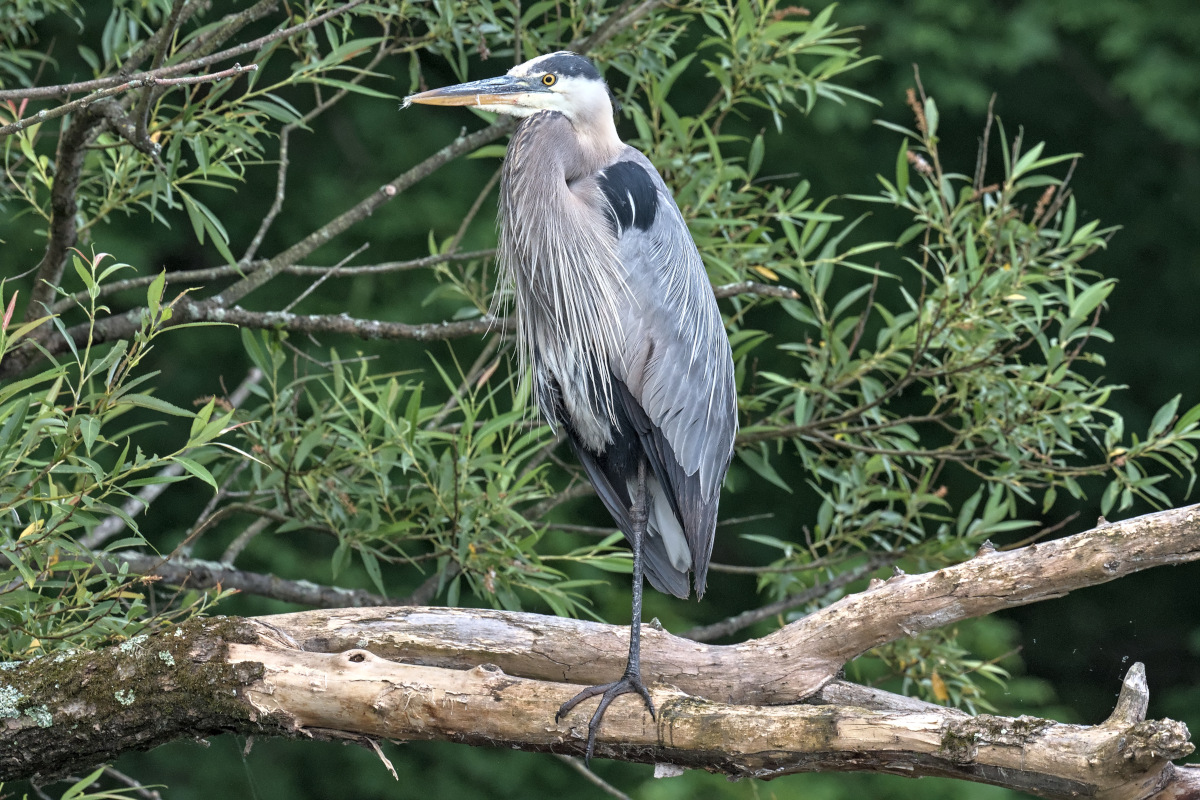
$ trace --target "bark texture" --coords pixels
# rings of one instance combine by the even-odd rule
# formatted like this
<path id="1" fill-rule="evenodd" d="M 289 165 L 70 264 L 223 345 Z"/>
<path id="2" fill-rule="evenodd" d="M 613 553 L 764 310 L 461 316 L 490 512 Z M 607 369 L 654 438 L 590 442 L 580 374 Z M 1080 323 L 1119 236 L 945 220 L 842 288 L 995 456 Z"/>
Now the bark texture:
<path id="1" fill-rule="evenodd" d="M 834 679 L 844 661 L 882 642 L 1003 607 L 1041 600 L 1151 566 L 1200 558 L 1196 506 L 1108 525 L 1063 540 L 1004 553 L 987 550 L 968 562 L 924 575 L 898 575 L 761 639 L 732 646 L 701 645 L 645 626 L 643 664 L 660 714 L 652 720 L 636 697 L 617 698 L 600 729 L 596 755 L 659 765 L 661 775 L 695 767 L 738 777 L 770 778 L 794 772 L 844 770 L 947 776 L 1016 788 L 1042 797 L 1167 798 L 1200 797 L 1200 771 L 1170 763 L 1193 752 L 1186 726 L 1171 720 L 1146 720 L 1148 685 L 1140 663 L 1131 668 L 1110 719 L 1090 727 L 1028 717 L 976 716 Z M 555 723 L 555 711 L 583 685 L 613 679 L 622 669 L 628 635 L 626 628 L 529 614 L 436 608 L 401 607 L 307 612 L 243 620 L 219 618 L 191 623 L 166 634 L 136 638 L 101 652 L 56 655 L 23 663 L 0 673 L 0 779 L 48 778 L 175 738 L 233 731 L 245 734 L 405 740 L 433 739 L 561 753 L 582 753 L 590 704 Z"/>
<path id="2" fill-rule="evenodd" d="M 284 733 L 290 730 L 259 714 L 241 692 L 262 680 L 264 665 L 229 659 L 229 644 L 260 639 L 253 623 L 226 617 L 183 624 L 169 634 L 134 637 L 117 646 L 94 652 L 69 652 L 26 661 L 0 672 L 0 781 L 27 778 L 50 780 L 93 767 L 130 750 L 145 750 L 174 739 L 254 729 L 261 733 Z"/>

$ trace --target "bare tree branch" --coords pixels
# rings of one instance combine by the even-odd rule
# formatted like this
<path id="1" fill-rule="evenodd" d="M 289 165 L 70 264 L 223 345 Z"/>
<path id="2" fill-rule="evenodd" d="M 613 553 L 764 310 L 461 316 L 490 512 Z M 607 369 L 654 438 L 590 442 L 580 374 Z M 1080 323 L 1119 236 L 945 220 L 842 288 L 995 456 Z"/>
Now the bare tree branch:
<path id="1" fill-rule="evenodd" d="M 239 569 L 224 563 L 176 556 L 168 557 L 122 551 L 105 554 L 102 559 L 110 562 L 127 564 L 131 572 L 158 577 L 170 584 L 195 589 L 207 589 L 217 587 L 317 608 L 368 607 L 395 606 L 404 604 L 400 599 L 386 597 L 364 590 L 321 585 L 305 580 L 287 580 L 268 573 L 257 573 Z"/>
<path id="2" fill-rule="evenodd" d="M 381 274 L 428 268 L 439 264 L 492 258 L 495 254 L 494 248 L 460 253 L 446 253 L 407 260 L 338 267 L 333 278 L 343 278 L 371 274 Z M 264 259 L 245 264 L 227 265 L 201 269 L 165 272 L 166 285 L 179 284 L 201 285 L 212 281 L 243 276 L 247 273 L 264 267 L 268 262 Z M 102 284 L 96 298 L 104 298 L 118 293 L 149 286 L 159 275 L 145 275 Z M 280 270 L 279 274 L 319 277 L 334 271 L 334 266 L 291 265 Z M 51 308 L 52 313 L 61 314 L 88 298 L 85 290 L 58 300 Z"/>
<path id="3" fill-rule="evenodd" d="M 1146 515 L 1049 542 L 1010 551 L 983 550 L 971 560 L 926 574 L 895 576 L 840 600 L 763 638 L 735 645 L 705 645 L 643 625 L 643 670 L 691 694 L 730 703 L 788 703 L 810 696 L 835 677 L 847 661 L 878 645 L 998 610 L 1047 600 L 1151 567 L 1200 560 L 1200 504 Z M 371 618 L 375 637 L 369 649 L 386 658 L 418 659 L 426 665 L 459 668 L 492 662 L 511 675 L 589 685 L 609 680 L 625 667 L 627 630 L 595 623 L 496 611 L 424 609 L 418 612 L 396 611 L 381 619 L 376 612 L 325 611 L 275 617 L 271 621 L 302 644 L 314 636 L 335 650 L 354 647 L 354 641 L 338 639 L 337 629 Z M 498 652 L 487 643 L 498 640 L 514 643 L 512 652 Z M 744 674 L 754 674 L 754 682 L 746 683 Z M 480 640 L 481 624 L 490 633 Z"/>
<path id="4" fill-rule="evenodd" d="M 50 197 L 51 213 L 46 250 L 38 266 L 25 315 L 26 322 L 41 317 L 54 295 L 66 264 L 69 251 L 77 242 L 77 191 L 87 146 L 103 123 L 107 113 L 120 110 L 110 100 L 96 104 L 81 112 L 61 134 L 55 159 L 55 174 Z"/>
<path id="5" fill-rule="evenodd" d="M 801 297 L 795 290 L 784 286 L 764 284 L 752 281 L 743 281 L 714 287 L 714 295 L 719 299 L 723 299 L 743 295 L 756 295 L 776 298 L 797 300 Z"/>
<path id="6" fill-rule="evenodd" d="M 216 73 L 201 75 L 172 78 L 155 77 L 149 74 L 145 77 L 133 78 L 114 86 L 99 90 L 82 98 L 51 109 L 45 109 L 32 116 L 21 119 L 0 127 L 0 136 L 6 136 L 37 124 L 88 108 L 102 100 L 136 89 L 159 86 L 186 85 L 222 80 L 243 73 L 257 70 L 257 65 L 253 64 L 244 67 L 236 63 L 233 67 Z M 145 139 L 144 135 L 131 135 L 128 140 L 136 144 Z"/>
<path id="7" fill-rule="evenodd" d="M 542 648 L 573 638 L 576 648 L 620 649 L 619 636 L 585 637 L 580 630 L 544 631 L 535 615 L 523 615 L 528 625 L 519 638 L 505 638 L 516 629 L 494 628 L 495 615 L 459 611 L 465 621 L 475 614 L 473 651 L 462 666 L 431 666 L 415 651 L 402 662 L 378 656 L 378 625 L 391 614 L 374 610 L 375 618 L 309 628 L 309 636 L 298 641 L 286 623 L 309 615 L 189 622 L 170 633 L 136 639 L 101 652 L 69 653 L 31 661 L 6 672 L 15 713 L 0 732 L 0 769 L 9 779 L 44 778 L 177 738 L 218 732 L 347 739 L 431 739 L 557 753 L 581 753 L 586 739 L 586 713 L 555 722 L 558 706 L 575 692 L 575 685 L 509 673 L 491 659 L 470 663 L 470 658 L 489 650 L 513 661 L 535 659 Z M 1200 791 L 1200 770 L 1176 769 L 1170 762 L 1193 752 L 1185 725 L 1171 720 L 1145 720 L 1149 694 L 1144 668 L 1138 662 L 1129 671 L 1112 715 L 1091 727 L 1026 717 L 978 716 L 840 682 L 803 704 L 760 706 L 702 700 L 660 682 L 651 689 L 660 715 L 652 720 L 641 704 L 619 700 L 610 708 L 596 746 L 602 757 L 663 765 L 672 770 L 699 768 L 739 777 L 769 778 L 796 772 L 845 770 L 953 777 L 1011 787 L 1049 798 L 1100 796 L 1110 800 L 1187 795 Z M 415 629 L 436 640 L 438 623 L 422 617 L 433 609 L 415 609 L 408 616 Z M 755 683 L 757 674 L 743 669 L 737 679 Z"/>
<path id="8" fill-rule="evenodd" d="M 167 78 L 194 71 L 260 49 L 266 45 L 321 25 L 328 20 L 346 13 L 367 0 L 351 0 L 300 24 L 272 32 L 256 39 L 236 45 L 220 52 L 133 75 L 116 75 L 93 80 L 53 86 L 0 90 L 0 102 L 9 100 L 62 98 L 82 91 L 92 91 L 114 86 L 131 80 L 146 81 L 150 79 Z M 277 0 L 268 0 L 258 4 L 255 9 L 250 9 L 237 15 L 229 15 L 227 25 L 240 22 L 239 29 L 247 20 L 241 18 L 261 7 L 268 8 L 277 5 Z"/>
<path id="9" fill-rule="evenodd" d="M 215 307 L 207 303 L 185 303 L 181 307 L 181 318 L 190 321 L 227 323 L 249 328 L 286 330 L 290 332 L 347 334 L 364 339 L 410 339 L 420 341 L 438 341 L 482 334 L 505 327 L 505 322 L 489 316 L 476 319 L 422 324 L 413 324 L 353 318 L 346 315 L 300 315 L 283 312 L 253 312 L 237 307 L 227 308 Z"/>

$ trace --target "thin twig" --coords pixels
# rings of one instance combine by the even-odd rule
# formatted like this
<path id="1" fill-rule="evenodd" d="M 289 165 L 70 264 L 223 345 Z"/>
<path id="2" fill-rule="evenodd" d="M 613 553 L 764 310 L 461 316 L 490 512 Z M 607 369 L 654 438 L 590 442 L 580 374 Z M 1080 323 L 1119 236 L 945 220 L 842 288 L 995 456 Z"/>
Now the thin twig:
<path id="1" fill-rule="evenodd" d="M 222 563 L 177 556 L 162 556 L 121 551 L 96 557 L 110 563 L 126 563 L 131 572 L 149 576 L 157 576 L 167 583 L 194 589 L 220 588 L 237 590 L 245 593 L 298 604 L 322 608 L 373 607 L 404 605 L 402 601 L 363 590 L 321 585 L 304 580 L 287 580 L 274 575 L 241 570 Z"/>
<path id="2" fill-rule="evenodd" d="M 254 538 L 269 527 L 273 520 L 267 517 L 260 517 L 255 520 L 240 534 L 230 544 L 219 559 L 220 563 L 226 565 L 232 565 L 239 555 Z"/>
<path id="3" fill-rule="evenodd" d="M 257 229 L 239 262 L 239 266 L 244 267 L 252 261 L 273 222 L 281 211 L 286 194 L 287 171 L 290 164 L 289 153 L 290 134 L 294 128 L 294 124 L 288 124 L 281 129 L 279 137 L 279 153 L 276 180 L 276 188 L 272 203 Z"/>
<path id="4" fill-rule="evenodd" d="M 400 261 L 393 261 L 337 268 L 335 278 L 342 278 L 375 274 L 384 274 L 425 268 L 444 263 L 494 258 L 495 249 L 485 249 L 463 253 L 447 253 Z M 167 285 L 184 283 L 193 285 L 233 277 L 240 277 L 268 265 L 268 260 L 262 259 L 247 264 L 225 265 L 209 268 L 166 272 L 164 281 Z M 158 279 L 159 275 L 144 275 L 104 284 L 99 287 L 98 299 L 118 293 L 148 286 Z M 282 268 L 279 274 L 302 276 L 319 276 L 334 270 L 333 266 L 292 265 Z M 89 296 L 85 289 L 64 297 L 51 306 L 51 313 L 60 314 L 87 300 Z"/>
<path id="5" fill-rule="evenodd" d="M 91 91 L 110 87 L 133 80 L 140 81 L 169 77 L 203 68 L 215 63 L 227 60 L 249 52 L 255 52 L 270 43 L 316 27 L 336 16 L 342 15 L 367 1 L 365 0 L 351 0 L 312 19 L 235 46 L 214 54 L 130 76 L 117 75 L 93 80 L 45 87 L 35 87 L 0 90 L 0 101 L 30 99 L 50 99 L 63 97 L 83 91 Z"/>
<path id="6" fill-rule="evenodd" d="M 804 563 L 775 566 L 750 566 L 715 563 L 710 563 L 710 571 L 732 574 L 754 575 L 769 574 L 787 574 L 805 572 L 817 569 L 823 569 L 838 565 L 855 558 L 861 554 L 855 553 L 850 553 L 845 555 L 821 557 Z"/>
<path id="7" fill-rule="evenodd" d="M 563 754 L 554 754 L 558 759 L 572 768 L 583 776 L 590 782 L 611 796 L 623 800 L 632 800 L 629 796 L 607 782 L 591 770 L 579 758 Z"/>
<path id="8" fill-rule="evenodd" d="M 297 121 L 288 123 L 281 128 L 279 137 L 280 143 L 279 159 L 276 180 L 276 189 L 272 204 L 262 221 L 239 263 L 244 265 L 252 261 L 267 232 L 281 211 L 286 195 L 287 171 L 290 164 L 289 155 L 290 136 L 295 130 L 303 128 L 331 107 L 342 100 L 349 92 L 349 88 L 342 88 L 319 103 L 307 112 Z M 389 27 L 385 22 L 382 43 L 371 60 L 346 81 L 350 86 L 357 85 L 374 73 L 374 69 L 392 50 L 387 43 L 391 40 L 388 35 Z"/>
<path id="9" fill-rule="evenodd" d="M 1044 527 L 1033 534 L 1019 541 L 997 548 L 1001 551 L 1016 550 L 1034 543 L 1067 526 L 1080 516 L 1081 511 L 1075 511 L 1060 521 L 1052 525 Z"/>
<path id="10" fill-rule="evenodd" d="M 901 557 L 902 553 L 898 552 L 871 555 L 865 564 L 834 577 L 828 581 L 816 585 L 807 590 L 759 608 L 747 611 L 710 625 L 695 627 L 681 634 L 684 638 L 705 642 L 731 635 L 761 621 L 817 600 L 835 590 L 864 577 L 883 566 L 893 563 Z"/>
<path id="11" fill-rule="evenodd" d="M 370 243 L 364 243 L 338 262 L 329 270 L 324 272 L 303 291 L 286 306 L 282 309 L 283 313 L 288 313 L 328 279 L 338 273 L 345 264 L 367 249 Z"/>
<path id="12" fill-rule="evenodd" d="M 124 784 L 138 795 L 146 800 L 161 800 L 161 795 L 158 791 L 142 785 L 140 781 L 118 770 L 111 766 L 106 766 L 104 770 L 105 774 Z"/>
<path id="13" fill-rule="evenodd" d="M 447 250 L 452 253 L 456 251 L 469 226 L 480 210 L 484 201 L 498 182 L 502 173 L 502 168 L 497 168 L 489 180 L 481 190 L 463 218 Z"/>
<path id="14" fill-rule="evenodd" d="M 540 520 L 552 509 L 565 502 L 582 497 L 588 496 L 595 493 L 595 489 L 590 482 L 578 482 L 564 490 L 538 503 L 521 513 L 527 520 L 534 521 Z"/>
<path id="15" fill-rule="evenodd" d="M 994 92 L 989 100 L 984 130 L 981 138 L 977 160 L 976 171 L 973 183 L 973 187 L 976 194 L 981 194 L 984 184 L 988 159 L 988 152 L 990 136 L 990 132 L 994 124 L 994 107 L 997 96 Z"/>
<path id="16" fill-rule="evenodd" d="M 244 65 L 236 64 L 232 67 L 220 72 L 202 75 L 168 78 L 155 77 L 147 73 L 142 77 L 132 78 L 120 84 L 96 91 L 89 95 L 51 109 L 44 109 L 35 114 L 0 127 L 0 137 L 10 135 L 33 125 L 64 116 L 78 110 L 85 109 L 101 100 L 136 89 L 145 87 L 183 85 L 216 81 L 243 73 L 257 70 L 257 64 Z"/>

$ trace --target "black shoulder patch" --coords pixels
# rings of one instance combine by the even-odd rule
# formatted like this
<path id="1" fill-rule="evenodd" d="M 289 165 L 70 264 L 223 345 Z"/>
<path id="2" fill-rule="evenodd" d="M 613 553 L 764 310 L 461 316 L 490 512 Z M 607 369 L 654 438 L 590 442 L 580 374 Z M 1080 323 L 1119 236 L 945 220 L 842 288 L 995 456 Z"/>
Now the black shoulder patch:
<path id="1" fill-rule="evenodd" d="M 654 181 L 643 167 L 631 161 L 620 161 L 598 173 L 597 181 L 609 204 L 609 218 L 614 227 L 614 232 L 619 234 L 622 230 L 633 228 L 648 230 L 655 221 L 659 200 Z"/>

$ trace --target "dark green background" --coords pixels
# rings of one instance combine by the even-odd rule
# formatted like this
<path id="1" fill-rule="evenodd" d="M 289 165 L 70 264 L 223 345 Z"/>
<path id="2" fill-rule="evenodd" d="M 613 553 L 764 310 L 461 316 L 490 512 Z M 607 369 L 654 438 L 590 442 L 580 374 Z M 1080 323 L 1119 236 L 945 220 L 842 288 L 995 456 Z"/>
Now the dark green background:
<path id="1" fill-rule="evenodd" d="M 874 173 L 890 174 L 898 144 L 894 135 L 870 124 L 875 116 L 910 125 L 903 91 L 914 84 L 913 63 L 942 111 L 941 148 L 948 170 L 971 173 L 989 97 L 1011 134 L 1023 126 L 1027 142 L 1047 141 L 1047 151 L 1083 153 L 1073 184 L 1082 217 L 1124 227 L 1087 265 L 1119 280 L 1104 321 L 1117 343 L 1100 346 L 1112 381 L 1130 386 L 1112 404 L 1126 416 L 1126 430 L 1144 430 L 1154 410 L 1179 392 L 1185 408 L 1200 400 L 1200 263 L 1200 5 L 1184 0 L 1142 3 L 1129 0 L 990 2 L 868 2 L 843 3 L 836 15 L 844 24 L 860 24 L 865 53 L 880 57 L 849 78 L 852 86 L 880 99 L 882 107 L 822 105 L 812 117 L 791 116 L 782 135 L 758 119 L 745 122 L 745 131 L 766 128 L 772 163 L 764 173 L 797 172 L 814 182 L 814 196 L 874 192 Z M 1029 713 L 1086 723 L 1097 723 L 1110 712 L 1123 673 L 1134 660 L 1146 662 L 1151 688 L 1150 715 L 1178 718 L 1200 731 L 1200 571 L 1188 566 L 1152 571 L 1004 615 L 1005 621 L 974 626 L 968 638 L 989 655 L 1017 646 L 1024 677 L 991 699 L 1003 714 Z M 263 740 L 242 755 L 244 741 L 223 737 L 206 746 L 186 741 L 122 758 L 117 767 L 150 783 L 166 783 L 170 797 L 479 797 L 606 796 L 566 765 L 551 757 L 429 742 L 385 747 L 402 778 L 395 784 L 370 750 L 333 744 Z M 400 112 L 389 101 L 358 97 L 293 139 L 289 205 L 260 251 L 268 255 L 296 241 L 477 122 L 469 113 Z M 990 798 L 1014 794 L 966 783 L 851 775 L 792 776 L 767 784 L 734 783 L 698 773 L 667 781 L 650 780 L 650 767 L 595 763 L 597 773 L 635 797 Z M 364 261 L 424 255 L 427 230 L 452 236 L 460 213 L 495 169 L 495 162 L 463 161 L 446 168 L 314 256 L 310 263 L 332 263 L 363 241 L 372 243 Z M 331 281 L 302 310 L 417 322 L 442 319 L 449 307 L 420 304 L 433 285 L 427 275 Z M 179 403 L 212 392 L 217 375 L 234 384 L 245 371 L 236 333 L 214 330 L 164 336 L 156 359 Z M 184 218 L 171 231 L 138 219 L 119 219 L 97 232 L 95 245 L 146 272 L 214 265 L 215 253 L 194 247 Z M 717 619 L 746 606 L 752 583 L 716 576 L 701 606 L 650 596 L 646 616 L 657 615 L 670 627 Z M 207 200 L 245 210 L 228 222 L 231 241 L 244 246 L 271 200 L 273 171 L 262 168 L 238 194 L 216 193 Z M 40 256 L 40 241 L 19 223 L 0 222 L 4 270 L 25 269 Z M 309 558 L 273 553 L 267 540 L 260 555 L 288 576 L 321 579 L 328 566 L 327 544 L 315 541 Z M 41 31 L 43 42 L 56 35 L 60 82 L 88 76 L 71 74 L 71 43 L 83 34 L 68 25 Z M 724 516 L 787 500 L 745 486 L 724 501 Z M 597 604 L 614 621 L 626 619 L 628 587 L 618 578 Z M 894 237 L 905 221 L 880 212 L 862 230 L 863 239 Z M 276 308 L 302 286 L 277 281 L 247 306 Z M 463 247 L 490 246 L 493 236 L 489 212 L 470 232 Z M 156 509 L 153 524 L 169 526 L 196 513 L 184 502 L 174 509 Z M 598 505 L 588 500 L 570 507 L 579 522 L 606 524 Z M 373 84 L 398 95 L 407 93 L 407 64 L 393 64 L 394 85 Z M 1063 534 L 1090 528 L 1099 508 L 1085 506 Z M 373 349 L 411 357 L 421 349 L 414 344 L 390 344 Z M 719 541 L 716 559 L 730 560 L 738 539 Z M 475 64 L 473 78 L 495 74 L 508 64 Z M 457 342 L 452 351 L 469 361 L 479 342 Z M 453 79 L 432 65 L 426 77 L 433 86 Z M 230 610 L 287 611 L 281 604 L 258 604 Z M 1185 485 L 1176 481 L 1169 492 L 1181 504 Z M 324 340 L 348 351 L 361 345 Z"/>

